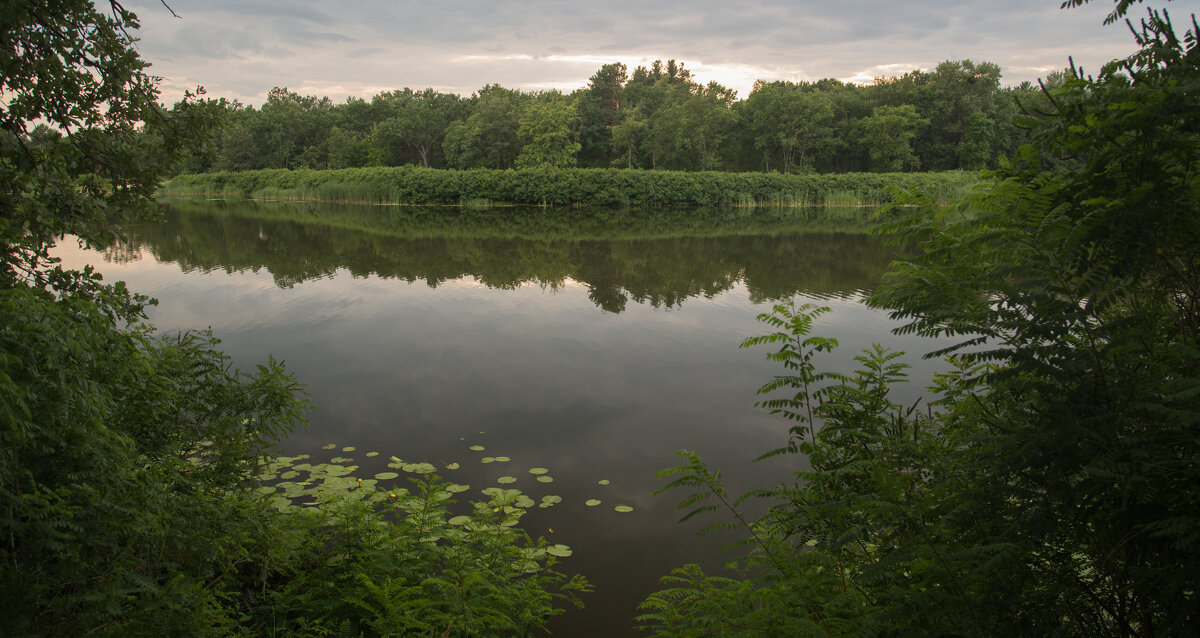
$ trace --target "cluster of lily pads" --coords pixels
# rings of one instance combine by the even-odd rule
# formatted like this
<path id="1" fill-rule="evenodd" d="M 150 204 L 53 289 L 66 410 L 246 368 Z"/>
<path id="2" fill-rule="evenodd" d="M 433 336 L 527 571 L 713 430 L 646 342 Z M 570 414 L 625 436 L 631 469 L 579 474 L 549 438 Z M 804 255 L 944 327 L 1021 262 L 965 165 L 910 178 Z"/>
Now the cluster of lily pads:
<path id="1" fill-rule="evenodd" d="M 421 540 L 435 542 L 441 539 L 455 539 L 461 535 L 448 531 L 458 528 L 465 534 L 488 533 L 515 526 L 526 511 L 537 503 L 517 490 L 492 487 L 481 490 L 487 500 L 472 502 L 472 515 L 447 516 L 447 507 L 454 502 L 454 495 L 469 490 L 470 486 L 446 481 L 434 473 L 434 465 L 427 463 L 409 463 L 392 456 L 389 467 L 417 475 L 413 490 L 391 486 L 384 490 L 380 483 L 400 477 L 398 472 L 378 472 L 372 479 L 353 476 L 358 465 L 343 465 L 353 459 L 339 457 L 340 463 L 310 463 L 311 455 L 303 455 L 273 458 L 260 475 L 260 490 L 280 510 L 354 501 L 393 507 L 406 515 L 416 515 L 427 521 L 431 516 L 449 526 L 442 534 L 435 532 L 439 525 L 421 526 L 429 531 Z M 549 544 L 539 540 L 539 545 L 527 548 L 528 571 L 536 571 L 538 556 L 568 557 L 573 551 L 565 544 Z M 545 508 L 561 502 L 561 496 L 543 496 L 539 506 Z M 354 451 L 343 447 L 342 452 Z"/>
<path id="2" fill-rule="evenodd" d="M 550 476 L 548 468 L 534 467 L 528 470 L 529 474 L 533 476 L 536 481 L 543 483 L 554 483 L 554 478 Z M 507 456 L 485 456 L 480 459 L 483 464 L 510 462 L 511 458 Z M 513 476 L 506 475 L 498 478 L 497 482 L 501 484 L 508 484 L 515 483 L 518 479 Z M 633 511 L 633 507 L 626 505 L 615 505 L 614 510 L 618 512 L 625 513 Z M 602 500 L 593 498 L 586 500 L 584 504 L 589 507 L 594 507 L 602 504 Z M 483 452 L 487 449 L 482 445 L 475 444 L 468 447 L 472 452 Z M 609 485 L 610 481 L 606 479 L 601 479 L 596 483 L 601 486 Z M 562 501 L 559 499 L 556 503 Z"/>
<path id="3" fill-rule="evenodd" d="M 352 446 L 339 447 L 333 443 L 324 445 L 321 449 L 338 453 L 327 463 L 313 463 L 309 454 L 273 458 L 260 477 L 262 484 L 259 489 L 280 509 L 298 506 L 312 506 L 348 499 L 377 503 L 391 502 L 404 511 L 420 510 L 422 497 L 428 507 L 430 498 L 436 504 L 450 503 L 454 495 L 470 490 L 470 486 L 444 480 L 436 473 L 440 470 L 432 463 L 407 461 L 392 455 L 387 464 L 389 471 L 376 472 L 369 478 L 354 476 L 360 468 L 349 455 L 357 450 Z M 475 515 L 452 516 L 446 523 L 471 529 L 483 524 L 515 525 L 525 511 L 535 506 L 546 509 L 562 503 L 562 496 L 546 494 L 537 501 L 515 489 L 489 487 L 481 490 L 487 501 L 474 503 Z M 393 485 L 402 473 L 413 474 L 420 495 Z M 528 468 L 528 474 L 541 484 L 555 481 L 546 467 Z M 553 556 L 567 556 L 571 551 L 564 545 L 554 545 L 546 550 Z M 512 459 L 506 456 L 484 456 L 481 463 L 510 463 Z M 517 482 L 517 476 L 504 475 L 498 478 L 497 483 L 507 485 Z M 460 470 L 461 464 L 454 462 L 442 464 L 442 470 Z M 613 510 L 624 513 L 631 512 L 633 507 L 617 504 Z M 603 502 L 592 497 L 583 504 L 595 508 Z M 471 445 L 470 450 L 478 452 L 486 451 L 483 445 Z M 597 481 L 598 486 L 610 485 L 609 479 Z M 367 458 L 379 456 L 378 452 L 365 452 Z M 489 515 L 498 515 L 498 521 L 487 520 Z"/>

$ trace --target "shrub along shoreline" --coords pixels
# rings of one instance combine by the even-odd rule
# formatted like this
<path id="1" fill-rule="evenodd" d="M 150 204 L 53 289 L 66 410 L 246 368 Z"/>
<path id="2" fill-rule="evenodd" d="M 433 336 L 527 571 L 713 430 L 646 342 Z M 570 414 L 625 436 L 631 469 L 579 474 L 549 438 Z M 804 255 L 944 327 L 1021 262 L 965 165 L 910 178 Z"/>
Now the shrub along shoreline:
<path id="1" fill-rule="evenodd" d="M 661 171 L 633 169 L 487 169 L 453 170 L 403 166 L 327 170 L 305 169 L 275 169 L 178 175 L 163 185 L 160 194 L 167 196 L 277 199 L 386 204 L 416 204 L 483 205 L 506 204 L 557 206 L 778 206 L 879 205 L 893 201 L 893 191 L 918 189 L 944 201 L 958 198 L 980 179 L 977 172 L 794 174 Z"/>

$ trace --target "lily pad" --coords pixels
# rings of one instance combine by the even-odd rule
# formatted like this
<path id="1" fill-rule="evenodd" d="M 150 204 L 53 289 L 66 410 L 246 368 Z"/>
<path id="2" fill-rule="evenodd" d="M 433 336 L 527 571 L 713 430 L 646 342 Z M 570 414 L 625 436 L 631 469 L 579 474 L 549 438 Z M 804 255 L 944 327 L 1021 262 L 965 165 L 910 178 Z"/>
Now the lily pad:
<path id="1" fill-rule="evenodd" d="M 507 462 L 511 461 L 510 457 L 504 456 L 499 456 L 494 459 L 497 462 Z"/>
<path id="2" fill-rule="evenodd" d="M 632 506 L 623 505 L 618 505 L 614 507 L 615 511 L 623 513 L 632 512 L 633 510 Z"/>
<path id="3" fill-rule="evenodd" d="M 453 484 L 449 484 L 444 488 L 446 492 L 455 493 L 463 492 L 469 489 L 469 485 Z"/>
<path id="4" fill-rule="evenodd" d="M 548 472 L 548 468 L 542 468 L 539 467 L 535 468 L 530 468 L 529 473 L 536 475 L 544 474 Z"/>
<path id="5" fill-rule="evenodd" d="M 487 448 L 481 445 L 473 445 L 468 448 L 472 451 L 483 451 Z"/>
<path id="6" fill-rule="evenodd" d="M 400 475 L 396 472 L 381 472 L 374 475 L 376 479 L 383 480 L 394 479 Z"/>
<path id="7" fill-rule="evenodd" d="M 454 462 L 444 466 L 449 470 L 456 470 L 460 468 L 460 464 L 456 462 Z"/>
<path id="8" fill-rule="evenodd" d="M 561 544 L 557 544 L 550 547 L 546 548 L 546 553 L 557 557 L 567 557 L 571 555 L 572 551 L 568 546 Z"/>
<path id="9" fill-rule="evenodd" d="M 606 479 L 598 480 L 598 484 L 603 486 L 604 485 L 609 485 L 610 481 Z"/>
<path id="10" fill-rule="evenodd" d="M 337 447 L 336 444 L 330 443 L 322 446 L 321 445 L 321 449 L 326 450 L 328 450 L 333 449 Z"/>
<path id="11" fill-rule="evenodd" d="M 547 483 L 553 482 L 555 480 L 553 478 L 547 475 L 536 476 L 536 479 L 538 482 Z"/>
<path id="12" fill-rule="evenodd" d="M 275 486 L 283 490 L 283 495 L 291 498 L 295 498 L 307 492 L 305 488 L 298 483 L 281 483 Z"/>
<path id="13" fill-rule="evenodd" d="M 347 446 L 342 448 L 343 453 L 344 452 L 352 452 L 356 450 L 356 447 L 352 446 Z"/>
<path id="14" fill-rule="evenodd" d="M 542 501 L 539 505 L 539 507 L 544 508 L 548 508 L 553 506 L 562 501 L 562 497 L 555 495 L 547 495 L 542 497 Z"/>
<path id="15" fill-rule="evenodd" d="M 344 463 L 348 463 L 354 460 L 349 457 L 343 457 L 339 456 L 331 459 L 331 463 L 335 463 L 337 464 Z"/>
<path id="16" fill-rule="evenodd" d="M 593 507 L 601 504 L 601 500 L 597 499 L 588 499 L 584 504 L 589 507 Z"/>
<path id="17" fill-rule="evenodd" d="M 365 454 L 366 457 L 374 457 L 379 455 L 379 452 L 375 451 L 370 451 Z"/>
<path id="18" fill-rule="evenodd" d="M 491 463 L 497 460 L 496 458 L 492 457 L 488 456 L 490 457 L 482 457 L 481 462 L 485 464 L 490 463 Z"/>
<path id="19" fill-rule="evenodd" d="M 279 475 L 279 478 L 284 479 L 291 479 L 297 477 L 299 473 L 295 471 L 288 471 Z"/>
<path id="20" fill-rule="evenodd" d="M 516 482 L 517 479 L 515 477 L 507 476 L 503 476 L 499 478 L 498 477 L 497 482 L 503 484 L 508 484 Z"/>
<path id="21" fill-rule="evenodd" d="M 412 463 L 403 465 L 400 469 L 406 472 L 421 474 L 429 474 L 434 472 L 436 468 L 431 463 Z"/>

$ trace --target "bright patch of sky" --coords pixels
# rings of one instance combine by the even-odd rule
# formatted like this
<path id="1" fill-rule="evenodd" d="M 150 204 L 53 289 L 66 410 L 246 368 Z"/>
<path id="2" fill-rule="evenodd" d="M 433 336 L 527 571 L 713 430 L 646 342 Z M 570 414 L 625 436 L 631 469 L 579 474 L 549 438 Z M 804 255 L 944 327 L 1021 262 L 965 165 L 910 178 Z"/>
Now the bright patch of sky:
<path id="1" fill-rule="evenodd" d="M 489 83 L 522 90 L 558 89 L 567 92 L 583 86 L 602 63 L 621 62 L 632 68 L 672 58 L 682 61 L 700 83 L 715 80 L 747 97 L 756 79 L 808 81 L 829 77 L 860 83 L 917 69 L 932 69 L 939 61 L 966 59 L 999 63 L 1006 86 L 1034 80 L 1068 65 L 1068 56 L 1092 73 L 1109 60 L 1127 55 L 1136 47 L 1125 24 L 1102 25 L 1113 2 L 1098 0 L 1078 9 L 1061 10 L 1059 0 L 745 0 L 567 1 L 543 0 L 358 0 L 351 2 L 321 2 L 317 0 L 166 0 L 181 18 L 176 18 L 156 0 L 137 0 L 124 3 L 142 19 L 140 51 L 163 81 L 163 100 L 174 101 L 187 89 L 203 84 L 210 94 L 260 105 L 272 87 L 282 86 L 303 94 L 328 96 L 339 102 L 350 96 L 368 98 L 383 90 L 427 87 L 467 95 Z M 1181 20 L 1197 8 L 1194 0 L 1148 4 L 1167 8 Z M 1145 14 L 1145 4 L 1130 12 L 1135 19 Z"/>

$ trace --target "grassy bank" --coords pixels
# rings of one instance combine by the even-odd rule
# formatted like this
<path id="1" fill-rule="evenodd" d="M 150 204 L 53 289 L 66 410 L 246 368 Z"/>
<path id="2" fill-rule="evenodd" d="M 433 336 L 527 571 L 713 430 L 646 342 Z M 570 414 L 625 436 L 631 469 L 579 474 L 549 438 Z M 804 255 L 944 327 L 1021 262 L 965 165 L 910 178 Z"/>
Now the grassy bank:
<path id="1" fill-rule="evenodd" d="M 796 175 L 753 173 L 687 172 L 610 169 L 442 170 L 407 166 L 330 170 L 267 170 L 179 175 L 162 186 L 163 196 L 281 199 L 368 203 L 484 205 L 501 203 L 562 206 L 578 205 L 599 206 L 742 206 L 877 205 L 891 201 L 893 189 L 920 189 L 934 194 L 940 199 L 951 199 L 961 195 L 979 179 L 976 173 L 962 172 L 915 173 L 865 173 Z"/>

